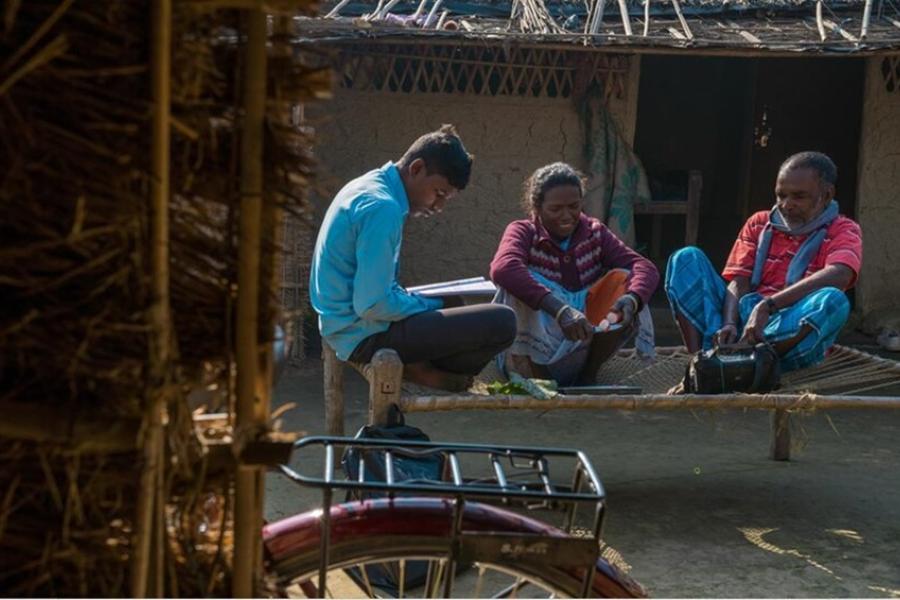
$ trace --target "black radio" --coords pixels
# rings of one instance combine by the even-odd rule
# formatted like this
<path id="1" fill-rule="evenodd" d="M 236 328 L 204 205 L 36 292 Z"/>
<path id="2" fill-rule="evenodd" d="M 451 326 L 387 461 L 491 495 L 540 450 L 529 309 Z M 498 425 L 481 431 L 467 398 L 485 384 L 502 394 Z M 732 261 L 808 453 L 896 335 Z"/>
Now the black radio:
<path id="1" fill-rule="evenodd" d="M 756 393 L 763 393 L 778 389 L 780 381 L 779 357 L 770 344 L 760 343 L 753 346 L 744 345 L 722 346 L 699 352 L 693 356 L 687 366 L 684 380 L 686 393 L 713 394 L 737 392 Z"/>

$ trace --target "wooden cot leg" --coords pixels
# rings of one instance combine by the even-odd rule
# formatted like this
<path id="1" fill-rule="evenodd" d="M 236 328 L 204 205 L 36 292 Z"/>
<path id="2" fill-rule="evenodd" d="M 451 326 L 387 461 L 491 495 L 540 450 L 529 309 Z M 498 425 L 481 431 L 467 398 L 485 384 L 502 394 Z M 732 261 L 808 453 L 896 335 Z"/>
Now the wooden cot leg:
<path id="1" fill-rule="evenodd" d="M 376 426 L 387 426 L 390 406 L 399 402 L 403 369 L 403 364 L 396 351 L 389 349 L 381 349 L 375 353 L 367 372 L 370 387 L 369 398 L 369 411 L 368 424 Z"/>
<path id="2" fill-rule="evenodd" d="M 790 448 L 791 444 L 790 425 L 790 414 L 787 410 L 781 409 L 776 409 L 772 411 L 771 424 L 772 435 L 771 436 L 770 456 L 771 460 L 784 461 L 790 460 Z"/>
<path id="3" fill-rule="evenodd" d="M 344 436 L 343 370 L 345 364 L 338 359 L 334 351 L 323 342 L 324 380 L 325 416 L 327 435 Z"/>

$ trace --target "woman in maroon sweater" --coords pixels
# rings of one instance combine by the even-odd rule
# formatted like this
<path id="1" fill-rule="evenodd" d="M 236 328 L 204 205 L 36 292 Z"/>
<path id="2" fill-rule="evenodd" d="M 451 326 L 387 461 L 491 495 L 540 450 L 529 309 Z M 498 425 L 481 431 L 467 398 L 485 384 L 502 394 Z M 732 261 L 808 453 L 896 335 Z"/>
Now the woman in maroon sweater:
<path id="1" fill-rule="evenodd" d="M 531 218 L 511 222 L 507 227 L 491 265 L 490 276 L 500 289 L 496 301 L 511 306 L 517 313 L 518 328 L 516 340 L 509 351 L 507 367 L 526 377 L 552 378 L 565 385 L 574 382 L 584 384 L 593 383 L 599 366 L 636 331 L 635 316 L 646 304 L 657 286 L 660 274 L 651 262 L 624 244 L 600 221 L 583 213 L 584 177 L 568 164 L 555 163 L 537 169 L 525 183 L 524 205 Z M 621 327 L 618 334 L 594 335 L 596 328 L 605 329 L 604 319 Z"/>

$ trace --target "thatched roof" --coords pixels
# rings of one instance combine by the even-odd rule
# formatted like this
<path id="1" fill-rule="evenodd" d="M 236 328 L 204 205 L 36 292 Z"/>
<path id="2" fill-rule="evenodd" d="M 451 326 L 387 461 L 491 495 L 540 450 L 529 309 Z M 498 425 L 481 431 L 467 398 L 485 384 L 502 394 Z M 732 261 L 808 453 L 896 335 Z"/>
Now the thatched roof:
<path id="1" fill-rule="evenodd" d="M 297 43 L 372 41 L 409 41 L 442 43 L 465 42 L 535 45 L 558 45 L 643 52 L 680 51 L 744 54 L 825 53 L 842 55 L 882 53 L 900 50 L 900 2 L 893 0 L 651 0 L 648 7 L 640 0 L 573 1 L 567 0 L 438 0 L 436 9 L 434 0 L 345 1 L 327 4 L 316 17 L 296 19 Z"/>

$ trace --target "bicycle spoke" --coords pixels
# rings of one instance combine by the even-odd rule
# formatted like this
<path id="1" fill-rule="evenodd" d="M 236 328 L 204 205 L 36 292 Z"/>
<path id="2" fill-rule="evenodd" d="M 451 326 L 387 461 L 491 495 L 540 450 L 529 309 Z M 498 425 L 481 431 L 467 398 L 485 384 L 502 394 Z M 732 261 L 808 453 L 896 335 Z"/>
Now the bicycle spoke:
<path id="1" fill-rule="evenodd" d="M 374 598 L 376 597 L 374 593 L 373 588 L 369 579 L 367 569 L 365 566 L 360 566 L 360 571 L 362 575 L 362 578 L 365 584 L 367 593 L 369 598 Z"/>
<path id="2" fill-rule="evenodd" d="M 479 564 L 478 567 L 479 573 L 476 581 L 475 588 L 474 598 L 481 598 L 482 594 L 485 576 L 487 570 L 484 566 Z"/>
<path id="3" fill-rule="evenodd" d="M 441 584 L 444 574 L 444 569 L 447 563 L 446 559 L 438 559 L 430 562 L 429 569 L 430 571 L 432 563 L 437 563 L 433 578 L 430 583 L 431 585 L 425 591 L 427 598 L 437 598 L 441 597 Z"/>
<path id="4" fill-rule="evenodd" d="M 425 598 L 431 597 L 430 592 L 433 586 L 434 568 L 435 561 L 433 560 L 428 561 L 428 566 L 426 574 L 425 586 L 422 593 L 422 597 Z"/>
<path id="5" fill-rule="evenodd" d="M 529 582 L 521 577 L 517 577 L 515 583 L 505 588 L 491 598 L 515 598 L 518 590 L 526 586 Z"/>
<path id="6" fill-rule="evenodd" d="M 447 577 L 453 577 L 452 597 L 487 598 L 555 598 L 576 596 L 581 592 L 577 582 L 566 583 L 568 587 L 555 586 L 553 580 L 542 578 L 540 573 L 530 573 L 519 565 L 493 563 L 489 561 L 477 561 L 463 564 L 461 568 L 451 568 L 451 562 L 442 549 L 432 553 L 412 550 L 405 554 L 383 557 L 368 556 L 332 562 L 326 580 L 323 597 L 328 599 L 351 597 L 441 598 L 446 589 Z M 319 590 L 314 584 L 316 572 L 306 571 L 308 575 L 295 578 L 285 587 L 288 597 L 318 597 Z"/>
<path id="7" fill-rule="evenodd" d="M 443 596 L 443 587 L 442 583 L 445 576 L 452 577 L 452 573 L 447 572 L 448 563 L 447 559 L 440 559 L 438 566 L 438 575 L 436 579 L 434 593 L 433 597 L 438 598 Z"/>

